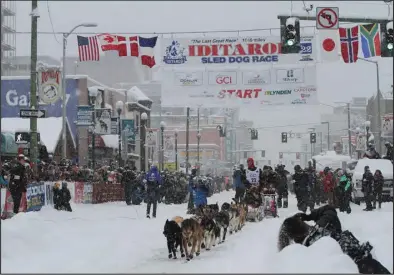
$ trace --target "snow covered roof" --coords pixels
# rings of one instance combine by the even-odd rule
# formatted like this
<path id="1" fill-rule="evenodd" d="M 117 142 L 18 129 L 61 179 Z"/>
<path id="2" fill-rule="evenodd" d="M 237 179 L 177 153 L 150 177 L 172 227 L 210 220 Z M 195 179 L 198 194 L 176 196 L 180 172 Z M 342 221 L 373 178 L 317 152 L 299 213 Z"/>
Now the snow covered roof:
<path id="1" fill-rule="evenodd" d="M 118 147 L 118 135 L 102 135 L 101 138 L 102 138 L 104 142 L 106 147 L 117 149 Z"/>
<path id="2" fill-rule="evenodd" d="M 105 103 L 105 108 L 111 109 L 112 110 L 113 109 L 111 104 L 107 103 Z"/>
<path id="3" fill-rule="evenodd" d="M 128 90 L 127 93 L 127 100 L 130 101 L 138 101 L 136 102 L 143 101 L 148 101 L 152 102 L 152 100 L 147 97 L 138 87 L 134 86 Z"/>
<path id="4" fill-rule="evenodd" d="M 40 134 L 41 141 L 47 148 L 48 153 L 53 153 L 59 140 L 62 129 L 62 117 L 57 118 L 51 117 L 49 118 L 43 118 L 37 119 L 37 129 Z M 8 132 L 25 131 L 30 132 L 30 120 L 21 118 L 1 118 L 2 127 L 2 131 Z"/>

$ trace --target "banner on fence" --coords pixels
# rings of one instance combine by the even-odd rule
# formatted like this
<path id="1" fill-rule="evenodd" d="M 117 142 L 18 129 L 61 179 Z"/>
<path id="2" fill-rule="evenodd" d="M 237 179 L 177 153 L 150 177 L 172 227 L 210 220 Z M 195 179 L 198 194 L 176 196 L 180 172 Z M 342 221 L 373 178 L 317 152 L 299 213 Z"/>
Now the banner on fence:
<path id="1" fill-rule="evenodd" d="M 293 54 L 281 55 L 281 48 L 280 37 L 273 36 L 265 37 L 260 36 L 248 37 L 223 37 L 175 38 L 163 39 L 161 45 L 162 66 L 184 66 L 188 66 L 192 67 L 204 65 L 204 66 L 227 65 L 255 65 L 260 66 L 269 63 L 289 64 L 306 63 L 312 63 L 316 62 L 316 57 L 315 40 L 314 36 L 305 36 L 301 37 L 301 50 L 299 54 Z"/>
<path id="2" fill-rule="evenodd" d="M 26 190 L 27 190 L 26 194 L 27 206 L 27 212 L 34 211 L 39 211 L 45 204 L 45 195 L 46 191 L 45 190 L 45 186 L 44 182 L 36 182 L 34 183 L 28 184 Z"/>
<path id="3" fill-rule="evenodd" d="M 5 219 L 10 218 L 15 215 L 13 209 L 14 205 L 12 197 L 10 192 L 7 188 L 6 190 L 4 202 L 4 207 L 1 216 L 2 219 Z M 26 198 L 26 193 L 22 193 L 21 201 L 19 209 L 19 212 L 26 212 L 27 207 Z"/>
<path id="4" fill-rule="evenodd" d="M 84 183 L 83 190 L 83 203 L 86 204 L 90 204 L 92 203 L 93 189 L 93 185 L 90 183 Z"/>
<path id="5" fill-rule="evenodd" d="M 196 69 L 192 70 L 185 70 L 182 72 L 167 69 L 163 70 L 162 97 L 162 102 L 163 106 L 174 107 L 181 107 L 186 105 L 193 107 L 203 106 L 210 107 L 237 107 L 247 105 L 261 106 L 262 105 L 314 105 L 318 104 L 316 80 L 316 67 L 313 65 L 301 66 L 303 65 L 292 65 L 291 67 L 285 66 L 250 68 L 215 68 L 204 71 Z"/>
<path id="6" fill-rule="evenodd" d="M 76 182 L 74 183 L 75 187 L 75 191 L 74 202 L 78 204 L 83 203 L 84 191 L 84 183 L 82 182 Z"/>

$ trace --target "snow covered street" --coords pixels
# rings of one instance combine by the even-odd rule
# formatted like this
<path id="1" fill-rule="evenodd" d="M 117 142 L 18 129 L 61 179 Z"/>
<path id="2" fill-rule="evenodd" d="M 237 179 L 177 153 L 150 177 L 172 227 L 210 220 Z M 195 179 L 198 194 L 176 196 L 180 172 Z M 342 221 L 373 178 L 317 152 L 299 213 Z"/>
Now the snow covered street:
<path id="1" fill-rule="evenodd" d="M 158 204 L 158 218 L 149 220 L 145 218 L 145 204 L 140 206 L 128 206 L 124 203 L 112 203 L 92 205 L 73 205 L 74 212 L 59 212 L 47 207 L 38 212 L 22 213 L 9 220 L 2 221 L 1 247 L 2 273 L 127 273 L 135 272 L 174 273 L 235 273 L 298 272 L 317 273 L 357 273 L 357 268 L 347 256 L 342 254 L 338 245 L 332 239 L 324 238 L 309 248 L 293 245 L 278 253 L 276 244 L 279 227 L 284 218 L 297 212 L 295 199 L 291 198 L 289 209 L 279 209 L 279 219 L 266 219 L 259 223 L 247 223 L 241 232 L 229 236 L 224 244 L 219 245 L 210 251 L 203 251 L 200 256 L 187 263 L 184 259 L 171 260 L 167 259 L 167 251 L 165 238 L 162 233 L 165 220 L 177 215 L 185 215 L 186 205 L 170 205 Z M 374 247 L 373 254 L 393 273 L 393 203 L 384 203 L 382 209 L 371 212 L 362 211 L 363 206 L 352 205 L 353 212 L 349 215 L 339 213 L 344 228 L 350 230 L 362 241 L 370 241 Z M 208 199 L 210 203 L 230 201 L 234 192 L 223 192 Z"/>

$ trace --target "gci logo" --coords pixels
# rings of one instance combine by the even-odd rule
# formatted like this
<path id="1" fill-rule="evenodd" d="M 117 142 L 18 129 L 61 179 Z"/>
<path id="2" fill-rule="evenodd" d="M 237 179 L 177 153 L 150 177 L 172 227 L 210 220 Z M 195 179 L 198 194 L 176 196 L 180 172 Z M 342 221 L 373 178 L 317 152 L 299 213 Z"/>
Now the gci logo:
<path id="1" fill-rule="evenodd" d="M 216 78 L 216 83 L 219 84 L 226 84 L 228 85 L 233 83 L 232 78 L 231 76 L 226 76 L 218 75 Z"/>

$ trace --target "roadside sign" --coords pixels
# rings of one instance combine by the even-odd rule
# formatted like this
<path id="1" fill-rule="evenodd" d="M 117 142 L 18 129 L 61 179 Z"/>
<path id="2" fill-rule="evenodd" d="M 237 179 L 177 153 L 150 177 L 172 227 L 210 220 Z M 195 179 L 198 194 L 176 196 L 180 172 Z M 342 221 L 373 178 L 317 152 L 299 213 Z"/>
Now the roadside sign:
<path id="1" fill-rule="evenodd" d="M 118 133 L 118 118 L 114 117 L 116 118 L 111 118 L 111 135 L 117 135 Z"/>
<path id="2" fill-rule="evenodd" d="M 77 107 L 77 121 L 76 125 L 79 126 L 91 126 L 92 124 L 92 107 L 87 105 L 82 105 Z"/>
<path id="3" fill-rule="evenodd" d="M 339 27 L 339 8 L 337 7 L 317 7 L 316 10 L 316 28 L 319 29 L 338 29 Z"/>
<path id="4" fill-rule="evenodd" d="M 18 144 L 26 144 L 30 143 L 31 139 L 31 135 L 30 132 L 15 132 L 15 143 Z M 40 133 L 37 133 L 37 141 L 40 142 Z"/>
<path id="5" fill-rule="evenodd" d="M 24 109 L 21 109 L 20 112 L 20 117 L 23 118 L 45 118 L 46 114 L 46 111 L 44 110 L 25 109 Z"/>

